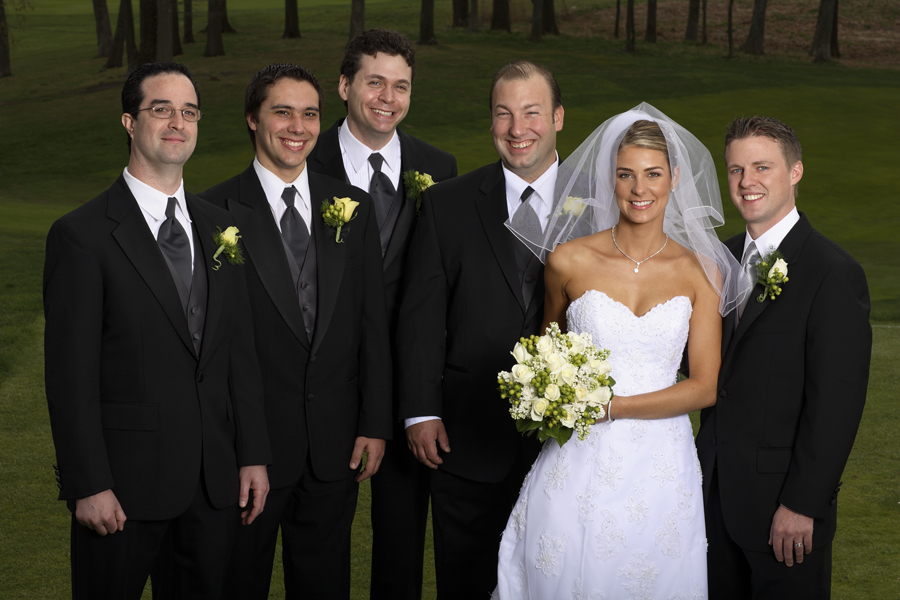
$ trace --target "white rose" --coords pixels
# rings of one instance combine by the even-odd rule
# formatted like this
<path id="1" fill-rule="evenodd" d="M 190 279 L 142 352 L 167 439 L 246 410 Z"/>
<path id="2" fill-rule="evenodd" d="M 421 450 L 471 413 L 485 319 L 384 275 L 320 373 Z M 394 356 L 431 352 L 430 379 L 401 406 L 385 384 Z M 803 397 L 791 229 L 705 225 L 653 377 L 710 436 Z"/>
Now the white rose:
<path id="1" fill-rule="evenodd" d="M 788 271 L 787 262 L 780 258 L 776 259 L 775 263 L 768 273 L 768 278 L 772 278 L 775 277 L 775 271 L 777 270 L 781 273 L 783 277 L 787 277 Z"/>
<path id="2" fill-rule="evenodd" d="M 557 374 L 568 364 L 559 354 L 555 353 L 551 353 L 545 357 L 546 366 L 551 370 L 551 374 Z"/>
<path id="3" fill-rule="evenodd" d="M 590 364 L 591 369 L 601 376 L 608 374 L 611 370 L 611 366 L 608 361 L 597 359 L 591 359 L 589 364 Z"/>
<path id="4" fill-rule="evenodd" d="M 549 405 L 549 401 L 543 398 L 538 398 L 533 401 L 531 408 L 531 417 L 533 421 L 541 421 L 546 410 Z"/>
<path id="5" fill-rule="evenodd" d="M 572 353 L 581 354 L 585 349 L 585 344 L 580 335 L 572 332 L 568 332 L 567 336 L 572 345 L 570 350 Z"/>
<path id="6" fill-rule="evenodd" d="M 550 336 L 544 335 L 539 338 L 536 345 L 536 349 L 538 353 L 541 357 L 545 357 L 553 351 L 553 345 L 552 340 Z"/>
<path id="7" fill-rule="evenodd" d="M 560 419 L 560 423 L 564 426 L 570 428 L 574 428 L 576 417 L 575 410 L 571 404 L 567 404 L 560 407 L 562 412 Z"/>
<path id="8" fill-rule="evenodd" d="M 229 226 L 222 234 L 222 238 L 226 243 L 231 244 L 236 244 L 238 239 L 242 236 L 236 235 L 239 233 L 239 229 L 233 226 Z"/>
<path id="9" fill-rule="evenodd" d="M 528 366 L 522 364 L 518 364 L 513 367 L 511 373 L 513 378 L 516 382 L 524 385 L 529 383 L 534 376 L 534 374 Z"/>
<path id="10" fill-rule="evenodd" d="M 581 402 L 585 402 L 588 393 L 586 389 L 582 386 L 576 386 L 574 392 L 576 401 Z"/>
<path id="11" fill-rule="evenodd" d="M 565 383 L 570 386 L 574 385 L 575 378 L 576 372 L 575 368 L 570 364 L 566 364 L 559 372 L 559 376 L 563 381 Z"/>
<path id="12" fill-rule="evenodd" d="M 516 343 L 514 349 L 511 353 L 517 362 L 517 363 L 522 364 L 532 357 L 521 343 Z"/>
<path id="13" fill-rule="evenodd" d="M 554 401 L 560 399 L 560 391 L 559 387 L 555 384 L 548 384 L 545 389 L 544 396 L 548 401 Z"/>
<path id="14" fill-rule="evenodd" d="M 605 386 L 601 386 L 587 395 L 587 403 L 591 406 L 599 406 L 607 404 L 611 398 L 611 390 Z"/>

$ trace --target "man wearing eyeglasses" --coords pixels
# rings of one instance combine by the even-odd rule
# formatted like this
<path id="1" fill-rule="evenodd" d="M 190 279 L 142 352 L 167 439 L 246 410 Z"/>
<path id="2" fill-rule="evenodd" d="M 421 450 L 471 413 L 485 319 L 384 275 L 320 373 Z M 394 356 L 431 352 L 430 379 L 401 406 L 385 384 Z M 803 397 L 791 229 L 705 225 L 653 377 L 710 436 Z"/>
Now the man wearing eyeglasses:
<path id="1" fill-rule="evenodd" d="M 131 153 L 128 166 L 109 190 L 56 221 L 48 234 L 44 279 L 46 391 L 57 460 L 55 467 L 60 496 L 72 511 L 71 554 L 73 598 L 139 599 L 150 572 L 165 547 L 167 575 L 174 597 L 221 598 L 238 513 L 249 524 L 262 512 L 269 487 L 265 465 L 271 461 L 245 280 L 241 265 L 213 258 L 222 240 L 213 236 L 233 224 L 231 216 L 183 191 L 182 171 L 195 146 L 200 113 L 197 89 L 188 68 L 176 63 L 143 64 L 130 75 L 122 91 L 123 121 Z"/>

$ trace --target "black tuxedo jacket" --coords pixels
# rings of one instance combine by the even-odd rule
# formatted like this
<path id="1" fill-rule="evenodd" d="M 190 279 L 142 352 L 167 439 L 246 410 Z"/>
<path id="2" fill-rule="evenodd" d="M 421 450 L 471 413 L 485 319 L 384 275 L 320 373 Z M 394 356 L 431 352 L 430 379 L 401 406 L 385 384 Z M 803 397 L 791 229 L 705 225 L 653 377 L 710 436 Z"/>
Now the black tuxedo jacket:
<path id="1" fill-rule="evenodd" d="M 268 464 L 270 458 L 248 300 L 242 267 L 223 261 L 220 269 L 213 271 L 214 232 L 232 225 L 232 216 L 186 193 L 188 208 L 200 242 L 194 249 L 205 264 L 208 286 L 207 310 L 199 357 L 195 353 L 184 311 L 172 275 L 134 197 L 121 176 L 109 190 L 55 222 L 48 235 L 44 279 L 46 391 L 59 470 L 60 499 L 73 501 L 111 488 L 129 519 L 156 520 L 172 518 L 184 512 L 196 493 L 201 467 L 211 503 L 218 508 L 237 503 L 239 487 L 238 466 Z"/>
<path id="2" fill-rule="evenodd" d="M 400 382 L 400 418 L 434 415 L 442 417 L 453 451 L 443 455 L 443 470 L 479 482 L 498 482 L 511 470 L 518 453 L 526 452 L 531 461 L 539 448 L 537 442 L 518 433 L 508 410 L 510 405 L 497 392 L 497 373 L 512 366 L 511 350 L 518 339 L 539 331 L 543 309 L 543 269 L 536 275 L 540 278 L 526 309 L 516 263 L 514 235 L 503 225 L 508 216 L 504 178 L 500 161 L 433 187 L 425 193 L 421 214 L 410 248 L 398 334 L 399 357 L 402 374 Z"/>
<path id="3" fill-rule="evenodd" d="M 780 504 L 814 519 L 813 547 L 830 543 L 835 532 L 837 495 L 841 476 L 859 425 L 866 394 L 872 339 L 868 318 L 870 303 L 864 271 L 847 253 L 812 228 L 803 214 L 799 220 L 779 246 L 788 265 L 788 280 L 777 299 L 756 302 L 763 286 L 756 286 L 735 330 L 736 310 L 726 315 L 723 325 L 723 363 L 719 375 L 717 404 L 702 411 L 697 447 L 704 475 L 704 497 L 707 497 L 714 467 L 717 471 L 722 508 L 729 534 L 743 549 L 769 552 L 768 538 L 773 515 Z M 739 260 L 744 242 L 744 233 L 725 243 Z"/>
<path id="4" fill-rule="evenodd" d="M 317 274 L 317 311 L 313 341 L 309 341 L 279 230 L 252 164 L 242 173 L 204 192 L 201 197 L 229 211 L 240 231 L 246 261 L 245 268 L 262 374 L 266 413 L 273 456 L 269 472 L 270 485 L 275 488 L 292 485 L 299 479 L 308 455 L 315 474 L 320 480 L 333 481 L 353 475 L 348 465 L 356 436 L 391 439 L 391 366 L 381 264 L 381 249 L 369 195 L 354 187 L 312 172 L 308 173 L 312 210 L 311 226 L 316 246 Z M 334 230 L 326 226 L 320 212 L 321 201 L 345 196 L 359 202 L 356 218 L 342 228 L 342 243 L 336 243 Z"/>
<path id="5" fill-rule="evenodd" d="M 416 202 L 407 197 L 404 186 L 403 193 L 403 205 L 383 259 L 384 282 L 391 333 L 395 332 L 398 319 L 402 277 L 406 266 L 406 250 L 412 238 L 416 220 Z M 414 171 L 430 174 L 436 183 L 448 180 L 458 175 L 455 157 L 397 129 L 401 147 L 401 172 Z M 341 118 L 320 136 L 307 162 L 311 171 L 321 173 L 343 182 L 347 181 L 339 140 L 339 128 L 345 119 Z M 400 185 L 404 184 L 401 176 Z"/>

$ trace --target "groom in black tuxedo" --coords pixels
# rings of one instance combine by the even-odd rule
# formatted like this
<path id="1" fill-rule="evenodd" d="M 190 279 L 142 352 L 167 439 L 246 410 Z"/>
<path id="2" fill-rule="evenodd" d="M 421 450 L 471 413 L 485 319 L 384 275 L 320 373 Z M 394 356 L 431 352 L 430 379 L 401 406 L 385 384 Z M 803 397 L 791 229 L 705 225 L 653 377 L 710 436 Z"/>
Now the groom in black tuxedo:
<path id="1" fill-rule="evenodd" d="M 400 416 L 406 420 L 407 443 L 418 460 L 430 468 L 438 597 L 446 600 L 486 597 L 496 585 L 497 560 L 500 538 L 522 482 L 540 447 L 536 441 L 519 434 L 508 412 L 509 405 L 497 392 L 497 373 L 511 365 L 510 350 L 520 337 L 538 333 L 543 314 L 543 266 L 503 224 L 521 210 L 529 210 L 537 221 L 546 224 L 553 201 L 557 173 L 556 134 L 562 129 L 564 113 L 558 85 L 550 72 L 525 60 L 505 66 L 494 77 L 490 97 L 493 142 L 501 160 L 429 189 L 410 248 L 398 333 L 400 377 Z"/>
<path id="2" fill-rule="evenodd" d="M 398 127 L 408 113 L 415 71 L 415 51 L 409 39 L 395 30 L 371 29 L 356 36 L 349 44 L 342 62 L 338 90 L 347 108 L 347 117 L 340 119 L 320 137 L 308 160 L 310 170 L 347 182 L 371 193 L 376 204 L 376 223 L 379 227 L 387 306 L 392 339 L 400 319 L 400 286 L 406 263 L 407 251 L 417 219 L 417 200 L 410 195 L 403 182 L 403 173 L 417 171 L 440 183 L 457 175 L 455 157 L 403 132 Z M 418 600 L 422 593 L 424 548 L 429 498 L 429 470 L 407 452 L 403 423 L 398 419 L 395 395 L 393 441 L 388 441 L 378 477 L 372 478 L 372 501 L 371 514 L 373 534 L 371 589 L 371 600 Z M 380 171 L 374 168 L 372 161 L 375 156 L 380 163 Z M 394 364 L 395 379 L 399 376 L 400 364 Z"/>
<path id="3" fill-rule="evenodd" d="M 245 99 L 246 124 L 257 155 L 252 164 L 242 173 L 206 191 L 202 197 L 230 212 L 241 232 L 246 262 L 245 268 L 263 380 L 263 391 L 273 456 L 268 510 L 251 526 L 240 527 L 225 598 L 266 599 L 268 595 L 278 531 L 281 526 L 286 597 L 350 598 L 350 534 L 360 482 L 377 472 L 391 431 L 391 365 L 380 247 L 372 201 L 364 191 L 307 169 L 307 157 L 318 139 L 323 92 L 315 76 L 303 67 L 281 63 L 261 70 L 249 84 Z M 337 197 L 356 203 L 352 219 L 338 231 L 325 223 L 321 206 Z M 360 462 L 364 451 L 369 456 L 363 470 Z"/>
<path id="4" fill-rule="evenodd" d="M 216 229 L 232 226 L 231 216 L 183 191 L 182 171 L 195 146 L 200 114 L 197 89 L 188 69 L 177 63 L 144 64 L 129 75 L 122 92 L 122 122 L 128 134 L 130 163 L 110 189 L 57 221 L 48 234 L 44 279 L 46 391 L 56 452 L 59 494 L 72 511 L 71 554 L 73 597 L 88 599 L 139 599 L 158 555 L 175 556 L 169 580 L 177 597 L 220 599 L 240 501 L 245 522 L 252 522 L 263 509 L 268 488 L 265 464 L 270 462 L 258 363 L 254 351 L 244 268 L 221 259 L 221 266 L 214 264 Z"/>
<path id="5" fill-rule="evenodd" d="M 857 431 L 865 400 L 871 352 L 870 302 L 864 271 L 847 253 L 815 230 L 795 205 L 797 185 L 803 174 L 800 143 L 791 127 L 769 117 L 735 119 L 727 131 L 725 157 L 731 198 L 747 223 L 747 231 L 725 243 L 756 279 L 756 264 L 776 248 L 783 256 L 788 278 L 774 295 L 757 283 L 745 305 L 727 315 L 723 327 L 723 356 L 716 406 L 702 410 L 697 447 L 703 471 L 709 565 L 709 591 L 711 600 L 830 598 L 831 547 L 836 525 L 836 508 L 841 476 Z"/>

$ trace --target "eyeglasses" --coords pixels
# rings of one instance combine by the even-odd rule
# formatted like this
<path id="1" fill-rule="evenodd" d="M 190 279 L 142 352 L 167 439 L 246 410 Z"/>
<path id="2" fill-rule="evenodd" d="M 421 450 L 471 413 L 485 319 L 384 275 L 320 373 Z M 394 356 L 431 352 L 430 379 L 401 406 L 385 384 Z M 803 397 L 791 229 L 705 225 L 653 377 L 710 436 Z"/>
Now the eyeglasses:
<path id="1" fill-rule="evenodd" d="M 174 116 L 176 112 L 180 112 L 186 122 L 196 122 L 200 120 L 203 114 L 200 110 L 195 108 L 175 109 L 174 107 L 166 105 L 156 105 L 150 107 L 138 110 L 138 112 L 145 111 L 150 111 L 150 115 L 159 119 L 168 119 Z"/>

